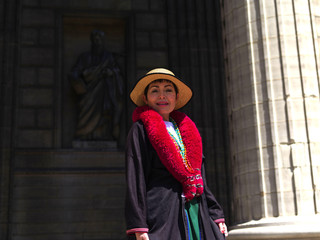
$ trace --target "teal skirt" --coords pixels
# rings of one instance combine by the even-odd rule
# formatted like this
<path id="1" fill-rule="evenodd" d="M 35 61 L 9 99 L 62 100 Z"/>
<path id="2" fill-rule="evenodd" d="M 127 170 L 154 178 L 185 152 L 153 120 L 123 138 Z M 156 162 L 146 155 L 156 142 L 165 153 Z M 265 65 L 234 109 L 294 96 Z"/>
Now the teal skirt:
<path id="1" fill-rule="evenodd" d="M 193 198 L 192 200 L 186 203 L 185 207 L 185 211 L 188 224 L 188 239 L 191 240 L 201 240 L 200 228 L 199 221 L 199 203 L 198 198 Z"/>

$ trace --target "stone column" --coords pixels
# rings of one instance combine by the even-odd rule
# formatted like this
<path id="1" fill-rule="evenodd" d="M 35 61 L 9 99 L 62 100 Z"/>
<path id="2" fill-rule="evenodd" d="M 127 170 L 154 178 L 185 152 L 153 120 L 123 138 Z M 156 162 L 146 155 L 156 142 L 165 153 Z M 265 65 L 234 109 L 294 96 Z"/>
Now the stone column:
<path id="1" fill-rule="evenodd" d="M 16 81 L 17 52 L 18 46 L 16 39 L 18 33 L 17 30 L 18 22 L 17 13 L 19 9 L 19 1 L 0 1 L 0 13 L 1 17 L 0 22 L 0 32 L 1 30 L 0 39 L 0 239 L 8 239 L 8 235 L 10 231 L 10 227 L 9 225 L 11 216 L 9 211 L 10 207 L 10 185 L 12 161 L 12 148 L 14 140 L 13 126 L 14 118 L 14 100 Z"/>
<path id="2" fill-rule="evenodd" d="M 319 225 L 320 221 L 320 113 L 319 90 L 319 32 L 319 1 L 308 0 L 302 1 L 276 0 L 221 0 L 222 19 L 224 24 L 224 44 L 228 99 L 228 113 L 230 126 L 231 142 L 233 197 L 233 212 L 230 239 L 318 239 L 320 235 Z"/>

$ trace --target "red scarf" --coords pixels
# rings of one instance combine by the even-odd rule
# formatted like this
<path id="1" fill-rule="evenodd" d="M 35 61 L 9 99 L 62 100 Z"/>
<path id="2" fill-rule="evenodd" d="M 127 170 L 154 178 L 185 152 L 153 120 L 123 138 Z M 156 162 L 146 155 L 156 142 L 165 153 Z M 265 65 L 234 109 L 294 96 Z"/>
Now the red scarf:
<path id="1" fill-rule="evenodd" d="M 148 106 L 143 106 L 141 107 L 137 107 L 133 113 L 132 117 L 134 122 L 142 120 L 150 141 L 157 153 L 161 161 L 167 169 L 183 186 L 183 192 L 188 202 L 196 196 L 203 194 L 203 183 L 201 174 L 202 156 L 202 142 L 201 137 L 193 121 L 183 113 L 178 111 L 173 111 L 169 116 L 176 122 L 186 149 L 186 153 L 188 161 L 192 169 L 187 169 L 184 164 L 182 156 L 177 150 L 175 145 L 166 128 L 166 126 L 160 114 Z"/>

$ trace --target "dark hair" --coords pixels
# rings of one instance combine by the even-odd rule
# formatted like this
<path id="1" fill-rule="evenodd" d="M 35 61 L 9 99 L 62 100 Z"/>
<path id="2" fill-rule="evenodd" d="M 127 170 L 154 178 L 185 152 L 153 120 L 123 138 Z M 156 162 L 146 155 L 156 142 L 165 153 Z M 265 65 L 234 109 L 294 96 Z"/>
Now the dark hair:
<path id="1" fill-rule="evenodd" d="M 177 95 L 178 91 L 178 89 L 176 85 L 171 81 L 166 79 L 158 79 L 153 81 L 147 85 L 144 91 L 144 94 L 147 98 L 147 94 L 150 84 L 155 83 L 168 82 L 172 83 L 173 86 Z"/>

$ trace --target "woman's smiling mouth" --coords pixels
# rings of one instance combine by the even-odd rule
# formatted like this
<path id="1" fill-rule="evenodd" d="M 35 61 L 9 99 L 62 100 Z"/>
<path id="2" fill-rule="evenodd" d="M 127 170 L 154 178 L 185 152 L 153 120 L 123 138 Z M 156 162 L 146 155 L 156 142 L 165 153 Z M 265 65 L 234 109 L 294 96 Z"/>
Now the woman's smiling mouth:
<path id="1" fill-rule="evenodd" d="M 168 102 L 162 102 L 164 101 L 156 103 L 158 106 L 164 106 L 168 105 Z"/>

